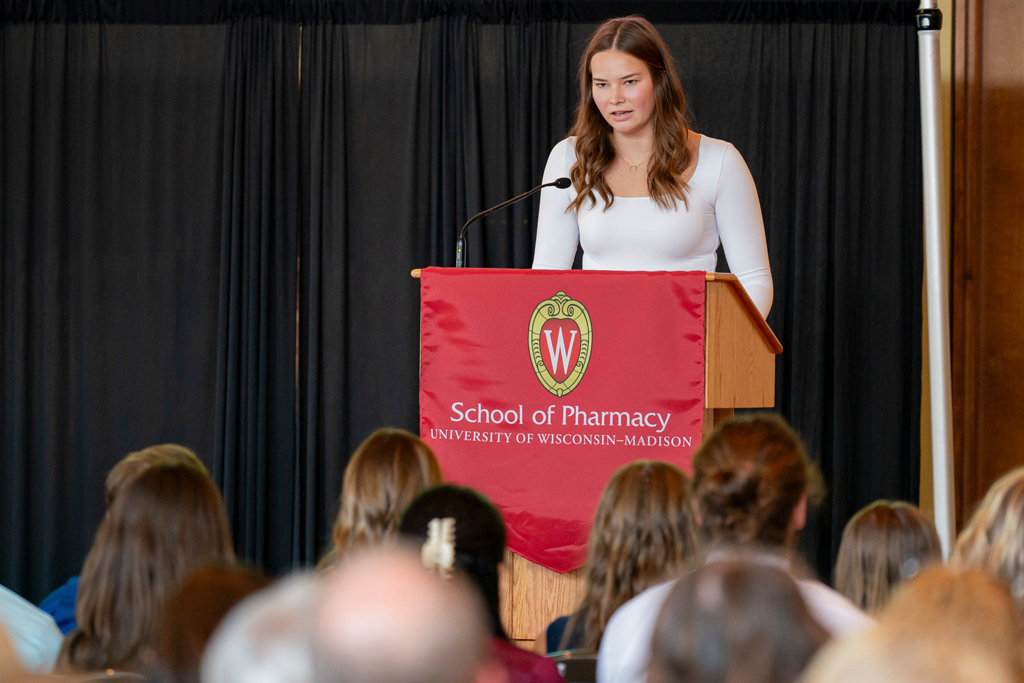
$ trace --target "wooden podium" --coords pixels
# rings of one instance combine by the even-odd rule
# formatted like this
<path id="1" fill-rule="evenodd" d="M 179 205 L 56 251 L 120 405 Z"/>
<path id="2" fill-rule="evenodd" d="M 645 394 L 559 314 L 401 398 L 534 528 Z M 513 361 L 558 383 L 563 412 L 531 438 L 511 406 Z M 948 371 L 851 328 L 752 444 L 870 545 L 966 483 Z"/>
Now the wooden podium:
<path id="1" fill-rule="evenodd" d="M 734 275 L 710 273 L 706 275 L 705 301 L 705 402 L 702 438 L 710 433 L 716 423 L 733 414 L 735 408 L 766 408 L 774 406 L 775 355 L 782 352 L 782 346 Z M 582 596 L 583 568 L 561 575 L 506 551 L 506 568 L 501 587 L 502 620 L 510 638 L 527 647 L 554 618 L 575 611 Z M 412 276 L 419 278 L 419 270 L 413 270 Z"/>

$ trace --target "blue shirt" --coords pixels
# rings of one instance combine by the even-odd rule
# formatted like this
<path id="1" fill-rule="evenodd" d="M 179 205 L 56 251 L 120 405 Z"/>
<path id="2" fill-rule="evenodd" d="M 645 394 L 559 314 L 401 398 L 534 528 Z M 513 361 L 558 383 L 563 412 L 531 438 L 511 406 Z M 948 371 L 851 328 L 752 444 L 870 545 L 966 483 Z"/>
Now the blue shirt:
<path id="1" fill-rule="evenodd" d="M 556 652 L 583 648 L 586 616 L 586 612 L 582 610 L 564 647 L 560 647 L 562 639 L 569 622 L 573 615 L 562 616 L 554 620 L 548 627 L 546 631 L 546 641 L 547 651 L 549 655 Z"/>
<path id="2" fill-rule="evenodd" d="M 79 580 L 80 576 L 70 578 L 66 583 L 49 594 L 39 605 L 40 609 L 53 617 L 61 633 L 65 635 L 77 627 L 75 616 L 75 607 Z"/>

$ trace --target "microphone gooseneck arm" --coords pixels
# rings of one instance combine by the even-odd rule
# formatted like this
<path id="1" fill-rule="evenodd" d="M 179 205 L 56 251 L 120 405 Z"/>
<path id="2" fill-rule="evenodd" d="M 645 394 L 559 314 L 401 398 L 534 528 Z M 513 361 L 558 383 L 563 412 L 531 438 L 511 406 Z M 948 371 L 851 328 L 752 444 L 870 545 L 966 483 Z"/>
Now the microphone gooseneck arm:
<path id="1" fill-rule="evenodd" d="M 496 211 L 530 196 L 545 188 L 554 186 L 559 189 L 566 189 L 572 185 L 569 178 L 563 177 L 551 182 L 543 184 L 475 215 L 466 222 L 459 231 L 456 246 L 456 252 L 455 267 L 460 268 L 465 266 L 466 234 L 468 227 L 476 221 Z"/>

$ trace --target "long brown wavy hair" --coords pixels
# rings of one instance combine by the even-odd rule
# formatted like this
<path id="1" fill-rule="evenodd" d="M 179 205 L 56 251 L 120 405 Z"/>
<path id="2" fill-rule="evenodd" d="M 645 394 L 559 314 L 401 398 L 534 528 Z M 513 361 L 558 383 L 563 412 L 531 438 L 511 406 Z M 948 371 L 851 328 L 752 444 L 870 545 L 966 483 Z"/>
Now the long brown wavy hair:
<path id="1" fill-rule="evenodd" d="M 670 463 L 640 460 L 620 468 L 609 481 L 602 494 L 590 536 L 585 578 L 584 598 L 580 609 L 569 619 L 560 648 L 564 648 L 579 619 L 585 618 L 583 649 L 597 652 L 609 618 L 621 605 L 671 572 L 682 569 L 697 553 L 697 539 L 688 492 L 688 479 L 681 469 Z"/>
<path id="2" fill-rule="evenodd" d="M 344 475 L 339 511 L 332 532 L 332 547 L 319 564 L 320 568 L 330 567 L 346 552 L 359 547 L 376 544 L 388 538 L 396 536 L 403 512 L 414 498 L 427 489 L 444 483 L 440 467 L 431 449 L 415 435 L 403 429 L 383 428 L 377 430 L 364 440 L 352 456 Z"/>
<path id="3" fill-rule="evenodd" d="M 145 657 L 154 645 L 155 633 L 164 601 L 191 572 L 207 564 L 221 564 L 235 560 L 226 513 L 219 491 L 211 479 L 188 465 L 153 465 L 119 489 L 98 530 L 83 567 L 76 604 L 77 629 L 65 642 L 58 667 L 64 672 L 84 672 L 108 669 L 138 671 L 146 667 Z"/>
<path id="4" fill-rule="evenodd" d="M 570 170 L 570 178 L 578 194 L 566 211 L 578 210 L 586 198 L 596 206 L 595 191 L 601 196 L 607 210 L 615 199 L 605 180 L 605 174 L 615 158 L 611 127 L 602 115 L 593 99 L 591 63 L 595 54 L 613 49 L 640 59 L 648 66 L 654 85 L 654 145 L 648 167 L 648 192 L 659 206 L 666 209 L 674 209 L 680 199 L 687 207 L 685 174 L 691 164 L 693 155 L 688 146 L 690 128 L 686 100 L 669 50 L 652 24 L 644 18 L 635 15 L 607 20 L 592 36 L 579 67 L 580 98 L 570 136 L 575 136 L 576 162 Z"/>

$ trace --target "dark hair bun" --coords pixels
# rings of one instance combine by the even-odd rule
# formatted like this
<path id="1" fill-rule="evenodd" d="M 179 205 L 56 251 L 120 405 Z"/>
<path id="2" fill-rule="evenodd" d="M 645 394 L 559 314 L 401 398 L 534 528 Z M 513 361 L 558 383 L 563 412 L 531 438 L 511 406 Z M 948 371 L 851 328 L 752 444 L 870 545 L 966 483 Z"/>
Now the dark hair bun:
<path id="1" fill-rule="evenodd" d="M 735 542 L 750 542 L 757 534 L 757 521 L 760 504 L 759 490 L 761 481 L 761 474 L 756 468 L 748 466 L 732 470 L 717 470 L 701 481 L 697 493 L 705 520 L 705 525 L 710 524 L 723 531 Z"/>
<path id="2" fill-rule="evenodd" d="M 762 413 L 737 416 L 725 421 L 702 444 L 693 459 L 693 483 L 705 533 L 712 542 L 785 546 L 791 542 L 791 517 L 802 496 L 815 498 L 819 488 L 820 476 L 809 460 L 799 437 L 779 415 Z"/>

